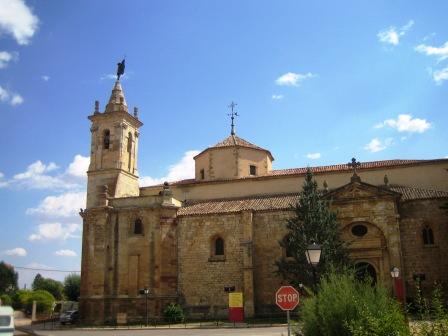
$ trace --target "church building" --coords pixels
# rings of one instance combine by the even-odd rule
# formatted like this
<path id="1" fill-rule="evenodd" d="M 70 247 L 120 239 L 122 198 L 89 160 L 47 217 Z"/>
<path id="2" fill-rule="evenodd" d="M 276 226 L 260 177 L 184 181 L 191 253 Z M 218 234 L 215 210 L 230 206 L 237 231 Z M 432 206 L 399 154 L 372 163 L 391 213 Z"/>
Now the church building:
<path id="1" fill-rule="evenodd" d="M 101 323 L 115 320 L 118 314 L 126 314 L 128 321 L 145 316 L 145 295 L 140 294 L 141 289 L 148 288 L 149 316 L 161 317 L 166 306 L 172 302 L 180 303 L 189 317 L 227 317 L 228 295 L 224 289 L 230 286 L 243 293 L 245 317 L 261 316 L 277 312 L 274 295 L 283 280 L 276 272 L 275 261 L 287 254 L 279 243 L 286 235 L 286 220 L 292 215 L 291 206 L 297 202 L 307 168 L 272 169 L 273 153 L 237 136 L 233 129 L 230 135 L 213 146 L 205 149 L 195 157 L 195 178 L 140 188 L 137 162 L 139 137 L 145 135 L 136 107 L 130 114 L 120 81 L 116 81 L 106 108 L 101 112 L 97 102 L 91 116 L 91 148 L 86 209 L 81 211 L 83 222 L 83 236 L 80 311 L 86 321 Z M 435 281 L 448 281 L 448 219 L 448 213 L 440 207 L 448 201 L 448 159 L 416 160 L 397 159 L 360 163 L 355 171 L 350 164 L 310 167 L 318 184 L 332 201 L 332 208 L 337 214 L 344 240 L 349 243 L 349 254 L 355 265 L 365 266 L 376 280 L 392 290 L 391 267 L 398 267 L 408 296 L 412 297 L 416 282 L 420 280 L 425 293 Z"/>

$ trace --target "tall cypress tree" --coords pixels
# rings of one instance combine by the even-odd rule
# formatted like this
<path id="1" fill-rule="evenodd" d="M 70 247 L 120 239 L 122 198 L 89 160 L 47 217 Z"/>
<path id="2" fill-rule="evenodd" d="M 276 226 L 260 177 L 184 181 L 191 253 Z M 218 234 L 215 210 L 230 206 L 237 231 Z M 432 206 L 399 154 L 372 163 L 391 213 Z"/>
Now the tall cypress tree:
<path id="1" fill-rule="evenodd" d="M 293 285 L 297 287 L 300 283 L 309 286 L 313 285 L 313 268 L 308 262 L 306 258 L 306 249 L 310 244 L 315 243 L 321 245 L 322 250 L 320 262 L 315 268 L 317 278 L 333 267 L 337 269 L 343 267 L 349 263 L 346 244 L 342 241 L 340 227 L 334 212 L 330 211 L 330 201 L 318 190 L 317 183 L 314 179 L 311 170 L 308 168 L 302 190 L 299 196 L 298 202 L 293 206 L 294 216 L 289 219 L 286 224 L 289 233 L 278 243 L 287 251 L 287 255 L 276 261 L 277 271 L 283 278 Z"/>

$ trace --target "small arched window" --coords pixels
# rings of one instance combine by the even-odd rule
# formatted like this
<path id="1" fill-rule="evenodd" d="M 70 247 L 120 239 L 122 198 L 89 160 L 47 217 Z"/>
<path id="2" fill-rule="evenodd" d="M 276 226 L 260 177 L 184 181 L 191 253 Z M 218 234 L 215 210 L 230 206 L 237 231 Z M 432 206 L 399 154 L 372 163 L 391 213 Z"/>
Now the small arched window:
<path id="1" fill-rule="evenodd" d="M 110 145 L 110 131 L 107 129 L 105 130 L 104 131 L 103 148 L 105 149 L 109 149 Z"/>
<path id="2" fill-rule="evenodd" d="M 214 243 L 214 255 L 217 256 L 224 256 L 224 241 L 221 237 L 217 237 Z"/>
<path id="3" fill-rule="evenodd" d="M 433 231 L 429 226 L 425 226 L 422 231 L 423 241 L 424 245 L 434 245 L 434 238 Z"/>
<path id="4" fill-rule="evenodd" d="M 136 234 L 141 234 L 139 235 L 143 234 L 143 224 L 141 220 L 142 219 L 136 219 L 134 223 L 134 228 L 133 233 Z"/>
<path id="5" fill-rule="evenodd" d="M 293 256 L 293 254 L 291 248 L 291 238 L 290 234 L 288 234 L 283 238 L 284 256 L 287 258 L 292 258 Z"/>

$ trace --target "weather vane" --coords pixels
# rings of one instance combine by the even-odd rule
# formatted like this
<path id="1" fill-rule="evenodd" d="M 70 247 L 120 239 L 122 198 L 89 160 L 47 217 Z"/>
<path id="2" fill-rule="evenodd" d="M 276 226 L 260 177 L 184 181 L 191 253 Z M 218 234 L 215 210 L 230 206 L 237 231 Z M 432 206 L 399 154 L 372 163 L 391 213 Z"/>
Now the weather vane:
<path id="1" fill-rule="evenodd" d="M 121 62 L 117 63 L 117 80 L 119 80 L 121 75 L 124 75 L 125 67 L 125 60 L 124 58 Z"/>
<path id="2" fill-rule="evenodd" d="M 230 105 L 228 106 L 231 110 L 231 113 L 227 115 L 230 116 L 231 116 L 231 135 L 235 135 L 235 133 L 234 126 L 235 128 L 234 121 L 235 117 L 240 115 L 238 113 L 234 111 L 234 108 L 238 105 L 232 101 Z"/>

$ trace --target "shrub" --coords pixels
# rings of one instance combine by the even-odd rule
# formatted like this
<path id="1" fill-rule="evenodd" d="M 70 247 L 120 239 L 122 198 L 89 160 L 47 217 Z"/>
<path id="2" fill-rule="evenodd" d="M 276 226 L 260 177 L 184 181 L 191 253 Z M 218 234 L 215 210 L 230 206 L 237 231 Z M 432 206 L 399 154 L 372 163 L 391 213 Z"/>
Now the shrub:
<path id="1" fill-rule="evenodd" d="M 448 313 L 444 305 L 442 288 L 441 288 L 440 284 L 435 284 L 435 286 L 432 295 L 430 308 L 427 304 L 418 307 L 420 312 L 420 316 L 426 318 L 426 321 L 419 322 L 414 325 L 414 329 L 413 336 L 443 336 L 448 335 Z"/>
<path id="2" fill-rule="evenodd" d="M 348 271 L 341 274 L 332 272 L 321 281 L 318 294 L 305 300 L 302 308 L 303 328 L 305 336 L 399 336 L 409 335 L 409 331 L 400 307 L 396 301 L 390 298 L 385 289 L 378 285 L 374 286 L 368 281 L 358 281 L 352 272 Z"/>
<path id="3" fill-rule="evenodd" d="M 28 298 L 28 297 L 31 292 L 26 290 L 17 290 L 12 296 L 12 307 L 16 310 L 21 310 L 25 308 Z"/>
<path id="4" fill-rule="evenodd" d="M 179 304 L 171 303 L 165 308 L 164 313 L 164 319 L 170 322 L 182 322 L 184 319 L 184 313 L 182 308 Z"/>
<path id="5" fill-rule="evenodd" d="M 0 294 L 1 305 L 6 306 L 11 306 L 12 302 L 12 301 L 11 297 L 7 294 L 2 294 L 1 296 Z"/>
<path id="6" fill-rule="evenodd" d="M 52 294 L 47 291 L 43 290 L 37 290 L 35 291 L 29 292 L 26 296 L 26 303 L 25 307 L 27 312 L 31 312 L 32 310 L 33 301 L 36 301 L 37 306 L 36 307 L 36 311 L 39 313 L 47 313 L 51 311 L 52 310 L 55 299 Z"/>

